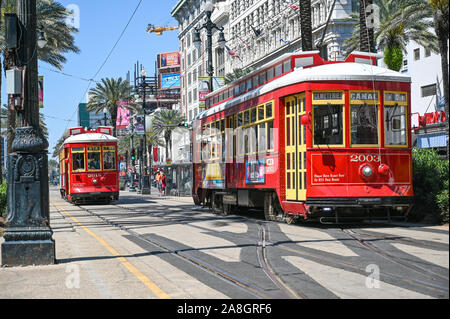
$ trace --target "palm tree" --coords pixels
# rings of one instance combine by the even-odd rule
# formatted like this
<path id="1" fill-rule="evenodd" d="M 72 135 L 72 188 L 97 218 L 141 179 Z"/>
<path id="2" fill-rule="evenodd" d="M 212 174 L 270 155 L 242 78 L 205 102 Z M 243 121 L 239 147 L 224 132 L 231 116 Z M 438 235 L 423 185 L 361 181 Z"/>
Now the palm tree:
<path id="1" fill-rule="evenodd" d="M 162 135 L 165 141 L 166 159 L 170 158 L 170 154 L 172 153 L 172 142 L 171 140 L 173 131 L 180 128 L 180 124 L 182 124 L 185 120 L 179 111 L 167 109 L 163 109 L 155 113 L 153 120 L 153 130 L 158 137 Z"/>
<path id="2" fill-rule="evenodd" d="M 102 112 L 105 107 L 111 115 L 113 131 L 113 135 L 116 136 L 116 130 L 117 110 L 118 102 L 122 100 L 126 100 L 131 98 L 130 94 L 132 89 L 128 81 L 124 80 L 120 77 L 118 79 L 110 78 L 102 78 L 101 83 L 97 83 L 97 86 L 89 91 L 90 99 L 86 107 L 87 111 L 95 111 L 98 113 Z"/>
<path id="3" fill-rule="evenodd" d="M 384 61 L 389 68 L 395 70 L 400 70 L 403 59 L 403 54 L 406 50 L 407 43 L 412 40 L 425 47 L 427 47 L 434 52 L 438 52 L 437 40 L 436 36 L 430 31 L 431 23 L 430 19 L 431 15 L 430 7 L 425 0 L 376 0 L 374 5 L 378 6 L 380 22 L 379 27 L 374 34 L 374 40 L 379 50 L 384 50 L 385 57 Z M 348 53 L 354 50 L 367 50 L 367 47 L 363 47 L 364 44 L 359 41 L 360 33 L 361 24 L 357 24 L 351 37 L 344 42 L 344 50 Z"/>
<path id="4" fill-rule="evenodd" d="M 71 52 L 76 53 L 80 52 L 79 48 L 74 44 L 74 38 L 72 34 L 79 31 L 75 28 L 65 23 L 68 15 L 64 6 L 53 0 L 37 0 L 36 10 L 38 31 L 44 32 L 47 42 L 46 46 L 42 48 L 37 47 L 37 55 L 39 60 L 46 62 L 58 69 L 62 69 L 62 64 L 66 62 L 65 54 Z M 14 49 L 6 49 L 5 46 L 4 32 L 0 32 L 0 52 L 4 55 L 3 65 L 5 71 L 17 65 L 16 53 Z M 8 111 L 8 121 L 9 125 L 7 142 L 8 146 L 8 153 L 10 153 L 13 139 L 14 139 L 16 123 L 16 113 L 13 111 Z M 2 13 L 7 12 L 16 12 L 16 0 L 4 0 L 0 2 L 0 6 Z M 1 64 L 0 66 L 0 74 L 1 72 Z"/>
<path id="5" fill-rule="evenodd" d="M 439 46 L 439 50 L 441 57 L 441 64 L 443 80 L 443 86 L 445 105 L 446 125 L 447 135 L 447 139 L 449 134 L 449 76 L 448 53 L 449 27 L 449 4 L 448 0 L 430 0 L 430 4 L 432 8 L 433 12 L 434 27 L 438 40 Z M 447 143 L 447 160 L 449 157 L 449 143 Z"/>
<path id="6" fill-rule="evenodd" d="M 359 16 L 360 26 L 360 31 L 359 35 L 360 43 L 360 50 L 364 52 L 375 52 L 374 43 L 374 31 L 373 27 L 368 20 L 368 16 L 367 12 L 373 5 L 373 0 L 359 0 L 359 6 L 360 12 Z"/>
<path id="7" fill-rule="evenodd" d="M 240 78 L 253 71 L 253 68 L 251 67 L 244 69 L 237 68 L 232 70 L 234 71 L 231 72 L 226 74 L 224 78 L 225 84 L 226 85 Z"/>
<path id="8" fill-rule="evenodd" d="M 300 18 L 300 22 L 302 42 L 302 51 L 309 51 L 313 50 L 312 31 L 311 7 L 311 0 L 299 0 Z"/>

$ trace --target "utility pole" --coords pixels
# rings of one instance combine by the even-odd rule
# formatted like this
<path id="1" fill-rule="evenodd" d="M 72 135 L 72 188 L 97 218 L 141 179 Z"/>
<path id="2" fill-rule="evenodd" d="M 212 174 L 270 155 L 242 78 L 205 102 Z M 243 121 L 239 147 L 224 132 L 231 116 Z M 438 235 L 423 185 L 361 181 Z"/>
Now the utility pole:
<path id="1" fill-rule="evenodd" d="M 16 107 L 19 123 L 12 145 L 12 152 L 8 157 L 8 213 L 6 221 L 6 229 L 2 246 L 2 265 L 7 266 L 55 264 L 55 243 L 52 237 L 53 232 L 50 227 L 49 203 L 48 166 L 47 151 L 48 143 L 43 135 L 39 123 L 37 52 L 36 25 L 36 0 L 17 0 L 18 32 L 17 36 L 18 42 L 18 67 L 21 72 L 23 86 L 21 95 L 22 103 Z"/>

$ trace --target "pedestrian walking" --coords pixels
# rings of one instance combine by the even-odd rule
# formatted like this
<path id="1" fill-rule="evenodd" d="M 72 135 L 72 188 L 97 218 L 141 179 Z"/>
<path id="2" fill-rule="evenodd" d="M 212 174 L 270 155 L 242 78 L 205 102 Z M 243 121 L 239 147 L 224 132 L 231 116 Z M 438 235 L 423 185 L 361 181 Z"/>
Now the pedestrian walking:
<path id="1" fill-rule="evenodd" d="M 161 195 L 164 196 L 165 196 L 166 182 L 166 177 L 164 173 L 162 171 L 161 173 Z"/>
<path id="2" fill-rule="evenodd" d="M 161 194 L 161 172 L 158 170 L 155 176 L 156 184 L 157 188 L 159 193 Z"/>

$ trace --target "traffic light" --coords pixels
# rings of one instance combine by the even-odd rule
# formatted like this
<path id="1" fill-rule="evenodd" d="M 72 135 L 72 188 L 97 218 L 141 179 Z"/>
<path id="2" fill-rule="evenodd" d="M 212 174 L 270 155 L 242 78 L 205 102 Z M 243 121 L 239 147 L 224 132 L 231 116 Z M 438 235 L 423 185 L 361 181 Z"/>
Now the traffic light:
<path id="1" fill-rule="evenodd" d="M 181 122 L 183 123 L 179 123 L 178 126 L 180 127 L 189 128 L 190 126 L 188 122 Z"/>
<path id="2" fill-rule="evenodd" d="M 131 161 L 134 162 L 135 160 L 135 150 L 133 147 L 131 150 Z"/>

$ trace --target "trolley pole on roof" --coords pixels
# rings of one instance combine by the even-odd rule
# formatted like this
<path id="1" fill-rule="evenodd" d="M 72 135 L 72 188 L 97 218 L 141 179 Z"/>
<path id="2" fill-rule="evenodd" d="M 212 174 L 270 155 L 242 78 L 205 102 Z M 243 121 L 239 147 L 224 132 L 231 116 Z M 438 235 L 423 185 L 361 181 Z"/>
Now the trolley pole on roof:
<path id="1" fill-rule="evenodd" d="M 8 214 L 6 220 L 6 231 L 3 236 L 5 240 L 2 244 L 2 266 L 46 265 L 55 263 L 55 243 L 52 237 L 53 232 L 50 227 L 49 204 L 49 194 L 47 152 L 48 143 L 39 124 L 38 85 L 36 22 L 36 0 L 17 0 L 17 16 L 11 16 L 15 21 L 9 24 L 6 34 L 6 42 L 10 49 L 16 49 L 18 54 L 17 64 L 12 78 L 6 78 L 9 85 L 13 81 L 14 92 L 20 92 L 9 97 L 14 101 L 10 107 L 17 112 L 19 122 L 12 145 L 12 152 L 8 157 Z"/>

